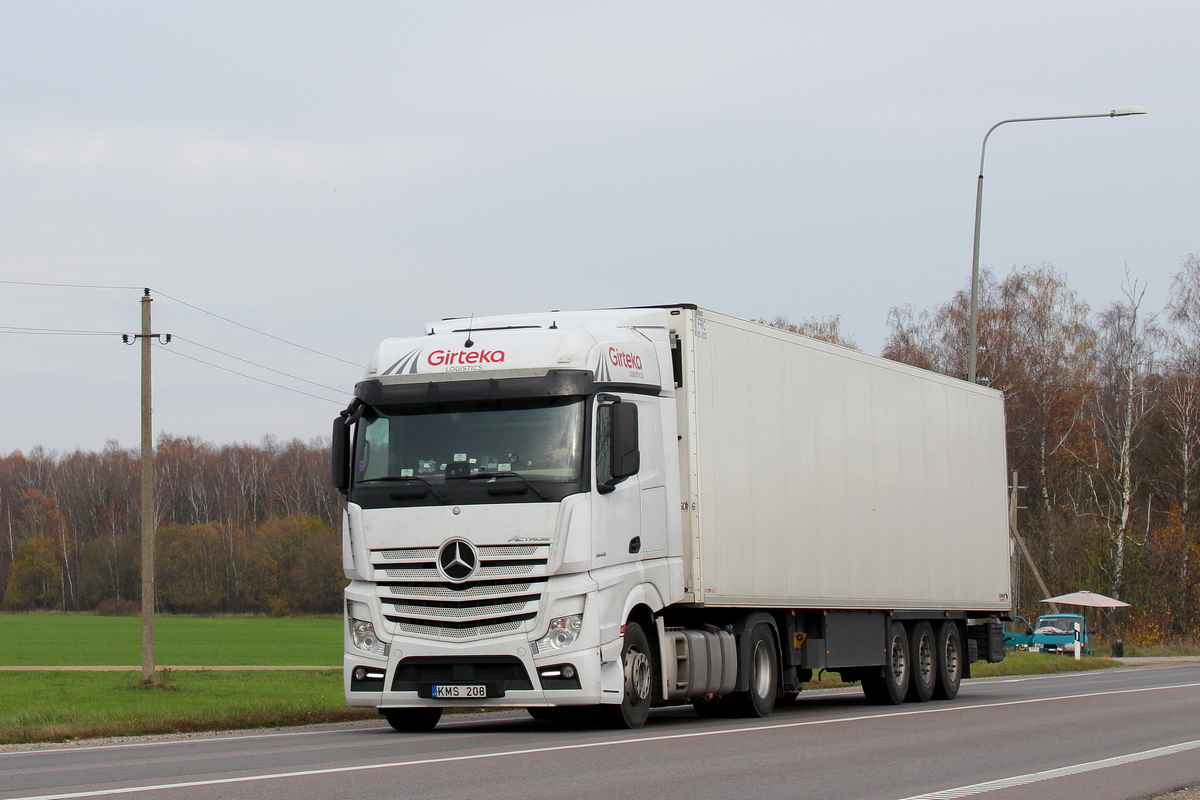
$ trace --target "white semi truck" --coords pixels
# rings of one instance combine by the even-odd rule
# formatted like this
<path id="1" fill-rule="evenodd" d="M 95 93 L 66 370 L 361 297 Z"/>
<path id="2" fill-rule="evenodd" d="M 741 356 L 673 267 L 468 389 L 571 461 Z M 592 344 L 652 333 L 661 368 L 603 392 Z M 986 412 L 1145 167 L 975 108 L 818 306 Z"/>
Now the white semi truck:
<path id="1" fill-rule="evenodd" d="M 346 497 L 343 528 L 346 616 L 343 688 L 350 706 L 375 707 L 396 730 L 430 730 L 447 707 L 524 707 L 537 719 L 598 712 L 617 726 L 640 727 L 652 706 L 692 704 L 700 715 L 766 716 L 818 669 L 860 681 L 867 700 L 883 704 L 954 697 L 973 660 L 1004 658 L 1002 618 L 1011 613 L 1003 398 L 996 391 L 695 306 L 678 305 L 445 320 L 428 325 L 422 337 L 383 340 L 333 430 L 333 480 Z"/>

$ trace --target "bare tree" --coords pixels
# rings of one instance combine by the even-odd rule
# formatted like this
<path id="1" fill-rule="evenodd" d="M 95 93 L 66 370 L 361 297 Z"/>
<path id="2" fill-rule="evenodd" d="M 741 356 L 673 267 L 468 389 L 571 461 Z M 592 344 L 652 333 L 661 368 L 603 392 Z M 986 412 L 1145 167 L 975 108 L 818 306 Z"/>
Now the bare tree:
<path id="1" fill-rule="evenodd" d="M 1135 450 L 1143 433 L 1143 424 L 1151 409 L 1148 377 L 1152 371 L 1159 335 L 1154 315 L 1142 315 L 1141 308 L 1145 290 L 1135 281 L 1127 281 L 1123 289 L 1125 300 L 1112 303 L 1100 316 L 1098 325 L 1096 415 L 1104 440 L 1105 452 L 1098 452 L 1093 464 L 1093 475 L 1103 485 L 1095 491 L 1096 504 L 1112 542 L 1112 561 L 1110 575 L 1111 594 L 1118 598 L 1124 587 L 1127 543 L 1133 541 L 1132 518 L 1134 499 L 1139 480 L 1133 469 Z"/>

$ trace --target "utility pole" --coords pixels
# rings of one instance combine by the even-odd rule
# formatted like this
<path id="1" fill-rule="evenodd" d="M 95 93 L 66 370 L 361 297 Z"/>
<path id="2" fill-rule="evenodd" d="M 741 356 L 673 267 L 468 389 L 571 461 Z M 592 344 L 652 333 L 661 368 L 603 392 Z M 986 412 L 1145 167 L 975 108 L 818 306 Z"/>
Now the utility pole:
<path id="1" fill-rule="evenodd" d="M 141 300 L 141 517 L 142 639 L 142 684 L 152 685 L 155 677 L 155 622 L 154 611 L 155 523 L 153 485 L 153 449 L 151 396 L 151 339 L 152 335 L 150 291 L 147 287 Z"/>
<path id="2" fill-rule="evenodd" d="M 1017 523 L 1017 513 L 1018 503 L 1017 499 L 1018 483 L 1018 471 L 1012 470 L 1012 484 L 1009 503 L 1009 525 L 1010 531 L 1026 560 L 1042 592 L 1049 597 L 1050 594 L 1039 570 L 1024 542 L 1018 530 Z M 1052 603 L 1051 607 L 1054 612 L 1058 613 L 1058 605 Z"/>
<path id="3" fill-rule="evenodd" d="M 133 336 L 123 335 L 122 340 L 127 344 L 133 344 L 133 340 L 140 340 L 141 347 L 141 570 L 142 654 L 142 685 L 153 685 L 155 674 L 155 527 L 152 415 L 151 350 L 152 340 L 159 337 L 165 344 L 170 342 L 171 334 L 161 335 L 152 333 L 150 288 L 145 288 L 141 302 L 141 333 Z"/>

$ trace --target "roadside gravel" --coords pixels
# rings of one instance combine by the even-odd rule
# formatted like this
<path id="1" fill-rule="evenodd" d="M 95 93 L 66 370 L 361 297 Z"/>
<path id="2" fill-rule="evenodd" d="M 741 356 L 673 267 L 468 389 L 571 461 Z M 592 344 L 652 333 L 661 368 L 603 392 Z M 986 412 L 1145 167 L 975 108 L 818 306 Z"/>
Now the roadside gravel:
<path id="1" fill-rule="evenodd" d="M 1168 794 L 1162 795 L 1158 795 L 1147 800 L 1200 800 L 1200 786 L 1179 789 Z"/>

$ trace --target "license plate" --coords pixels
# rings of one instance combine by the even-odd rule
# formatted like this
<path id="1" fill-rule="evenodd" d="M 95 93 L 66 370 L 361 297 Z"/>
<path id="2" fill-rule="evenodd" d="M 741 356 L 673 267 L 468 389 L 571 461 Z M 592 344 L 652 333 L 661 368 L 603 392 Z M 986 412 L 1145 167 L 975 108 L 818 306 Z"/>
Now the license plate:
<path id="1" fill-rule="evenodd" d="M 431 688 L 431 697 L 436 698 L 487 698 L 486 685 L 433 685 Z"/>

